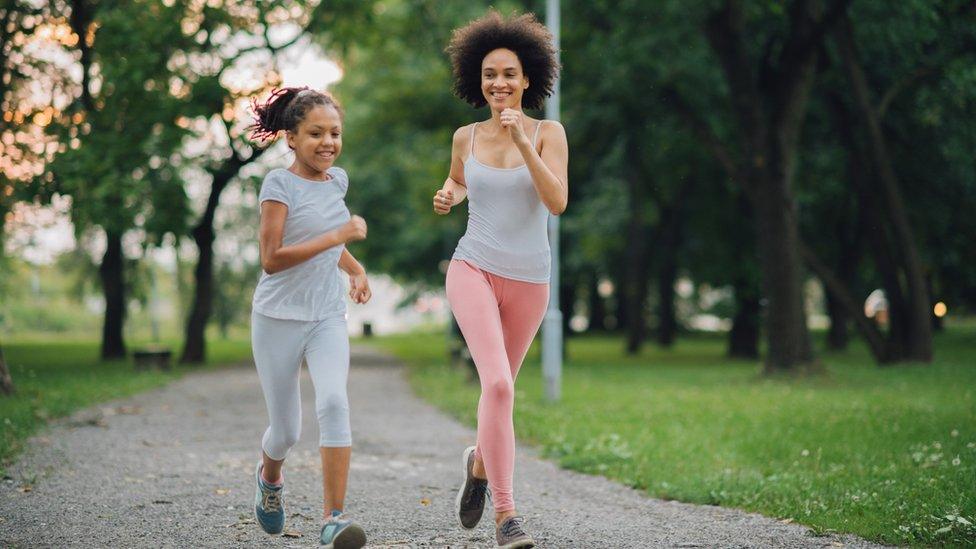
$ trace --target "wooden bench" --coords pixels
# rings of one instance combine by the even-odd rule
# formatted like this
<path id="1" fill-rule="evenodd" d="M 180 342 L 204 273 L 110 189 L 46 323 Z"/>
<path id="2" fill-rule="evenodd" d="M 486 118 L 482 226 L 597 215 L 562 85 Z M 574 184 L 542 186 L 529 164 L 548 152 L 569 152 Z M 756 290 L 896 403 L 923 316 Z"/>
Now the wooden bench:
<path id="1" fill-rule="evenodd" d="M 167 348 L 145 348 L 132 351 L 136 371 L 143 371 L 153 369 L 164 370 L 169 371 L 171 366 L 172 351 Z"/>

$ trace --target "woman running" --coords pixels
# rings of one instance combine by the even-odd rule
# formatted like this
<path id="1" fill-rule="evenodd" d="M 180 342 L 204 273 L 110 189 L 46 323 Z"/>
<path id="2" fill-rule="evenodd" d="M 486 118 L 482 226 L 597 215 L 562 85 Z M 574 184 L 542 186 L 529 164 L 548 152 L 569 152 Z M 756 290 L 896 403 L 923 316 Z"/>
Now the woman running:
<path id="1" fill-rule="evenodd" d="M 488 105 L 491 118 L 458 129 L 454 134 L 450 174 L 433 199 L 434 212 L 444 215 L 466 198 L 470 201 L 467 228 L 456 249 L 446 275 L 446 295 L 475 362 L 481 385 L 476 446 L 468 447 L 462 454 L 463 481 L 456 500 L 457 517 L 462 528 L 474 528 L 482 518 L 488 488 L 494 506 L 497 545 L 506 548 L 532 547 L 536 543 L 525 531 L 523 518 L 517 514 L 513 494 L 515 444 L 513 423 L 514 381 L 527 351 L 541 323 L 548 304 L 550 272 L 550 251 L 547 234 L 548 215 L 561 215 L 568 202 L 568 146 L 564 129 L 558 122 L 532 119 L 523 113 L 523 108 L 540 109 L 560 72 L 551 35 L 531 14 L 506 18 L 491 10 L 486 16 L 455 30 L 448 51 L 452 62 L 455 95 L 477 108 Z"/>
<path id="2" fill-rule="evenodd" d="M 272 169 L 264 179 L 260 192 L 260 253 L 263 272 L 254 293 L 251 323 L 253 354 L 271 422 L 262 439 L 262 457 L 255 470 L 255 514 L 260 527 L 270 535 L 282 532 L 284 525 L 282 466 L 289 450 L 299 439 L 301 424 L 299 377 L 302 360 L 307 364 L 315 390 L 323 480 L 325 522 L 320 533 L 321 544 L 339 549 L 358 549 L 367 543 L 363 529 L 343 514 L 351 451 L 351 438 L 347 386 L 349 351 L 344 291 L 339 269 L 349 274 L 351 300 L 364 304 L 372 297 L 364 267 L 344 248 L 347 243 L 367 238 L 367 225 L 361 217 L 351 216 L 343 200 L 350 182 L 345 171 L 334 164 L 342 149 L 342 109 L 330 94 L 304 88 L 285 88 L 274 92 L 268 102 L 255 105 L 254 138 L 269 139 L 283 131 L 295 158 L 289 169 Z"/>

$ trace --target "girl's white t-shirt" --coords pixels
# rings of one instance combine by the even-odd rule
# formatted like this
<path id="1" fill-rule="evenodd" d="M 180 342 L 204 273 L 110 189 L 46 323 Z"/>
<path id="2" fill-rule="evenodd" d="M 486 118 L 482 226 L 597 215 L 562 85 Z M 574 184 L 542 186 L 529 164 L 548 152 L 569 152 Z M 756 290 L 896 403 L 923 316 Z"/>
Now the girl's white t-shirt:
<path id="1" fill-rule="evenodd" d="M 346 315 L 345 286 L 341 279 L 338 264 L 344 245 L 339 245 L 318 254 L 310 259 L 288 269 L 272 274 L 262 272 L 253 296 L 252 307 L 254 311 L 273 318 L 306 321 L 315 321 Z M 282 247 L 298 244 L 340 227 L 351 218 L 344 199 L 349 183 L 347 172 L 338 167 L 332 167 L 326 172 L 332 177 L 324 181 L 315 181 L 302 178 L 285 169 L 274 169 L 265 176 L 259 194 L 259 204 L 271 200 L 283 203 L 288 207 L 283 236 Z"/>

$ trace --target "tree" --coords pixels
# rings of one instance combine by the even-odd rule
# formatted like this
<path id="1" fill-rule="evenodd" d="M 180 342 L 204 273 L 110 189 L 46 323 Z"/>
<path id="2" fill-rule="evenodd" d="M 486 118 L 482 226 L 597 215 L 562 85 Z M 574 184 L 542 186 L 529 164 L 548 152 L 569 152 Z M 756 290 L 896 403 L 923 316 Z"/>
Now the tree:
<path id="1" fill-rule="evenodd" d="M 46 155 L 47 145 L 37 143 L 39 131 L 35 128 L 27 128 L 25 123 L 33 118 L 35 105 L 24 88 L 42 68 L 41 63 L 25 55 L 24 50 L 46 18 L 57 12 L 59 8 L 48 3 L 37 4 L 21 0 L 8 0 L 0 4 L 0 110 L 4 114 L 0 119 L 0 207 L 0 267 L 4 267 L 4 238 L 6 226 L 12 205 L 22 197 L 23 187 L 33 176 L 36 168 Z M 0 344 L 0 395 L 10 395 L 14 393 L 14 384 Z M 8 289 L 0 285 L 0 297 Z"/>
<path id="2" fill-rule="evenodd" d="M 65 92 L 74 99 L 67 109 L 55 115 L 46 131 L 63 145 L 47 167 L 44 176 L 35 180 L 36 194 L 46 198 L 58 193 L 72 196 L 71 216 L 78 234 L 96 226 L 105 231 L 106 248 L 99 270 L 106 305 L 101 351 L 103 359 L 125 357 L 123 330 L 126 306 L 126 287 L 122 236 L 131 228 L 165 225 L 159 213 L 186 205 L 180 180 L 163 160 L 180 142 L 185 131 L 175 124 L 183 100 L 171 93 L 166 66 L 172 54 L 192 41 L 181 32 L 181 6 L 168 7 L 154 2 L 119 3 L 71 1 L 67 21 L 52 20 L 53 25 L 67 25 L 72 37 L 69 48 L 76 51 L 81 74 L 80 82 L 63 75 Z M 167 219 L 178 219 L 180 215 L 166 214 Z M 155 202 L 167 207 L 151 208 Z M 148 9 L 152 17 L 143 17 Z"/>

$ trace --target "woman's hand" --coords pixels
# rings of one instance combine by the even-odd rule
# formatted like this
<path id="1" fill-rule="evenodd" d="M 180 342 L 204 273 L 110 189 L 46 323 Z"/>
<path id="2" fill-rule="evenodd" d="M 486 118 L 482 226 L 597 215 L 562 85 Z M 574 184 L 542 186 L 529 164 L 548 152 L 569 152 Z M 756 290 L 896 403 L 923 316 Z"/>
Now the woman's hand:
<path id="1" fill-rule="evenodd" d="M 523 144 L 530 144 L 523 127 L 523 117 L 521 111 L 509 108 L 505 108 L 500 115 L 500 121 L 503 128 L 508 128 L 512 140 L 516 145 Z"/>
<path id="2" fill-rule="evenodd" d="M 367 226 L 365 220 L 361 217 L 357 215 L 353 215 L 343 226 L 338 229 L 340 239 L 343 243 L 347 243 L 366 239 L 367 234 Z"/>
<path id="3" fill-rule="evenodd" d="M 349 275 L 350 287 L 349 297 L 357 304 L 364 304 L 368 302 L 371 297 L 371 292 L 367 276 L 365 272 Z"/>
<path id="4" fill-rule="evenodd" d="M 433 201 L 434 212 L 440 215 L 445 215 L 449 213 L 454 203 L 454 196 L 453 191 L 441 189 L 436 192 Z"/>

